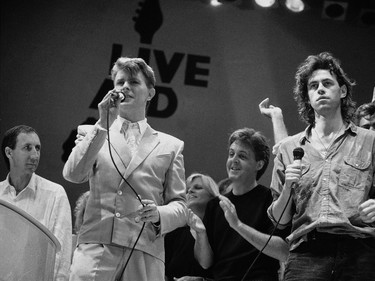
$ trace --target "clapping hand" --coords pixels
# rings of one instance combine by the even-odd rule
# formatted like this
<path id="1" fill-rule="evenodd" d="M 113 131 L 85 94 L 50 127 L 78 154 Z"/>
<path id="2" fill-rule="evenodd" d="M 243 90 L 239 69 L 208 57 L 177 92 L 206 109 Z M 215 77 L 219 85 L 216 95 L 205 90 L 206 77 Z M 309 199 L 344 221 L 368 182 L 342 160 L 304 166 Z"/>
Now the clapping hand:
<path id="1" fill-rule="evenodd" d="M 236 228 L 239 224 L 240 222 L 237 215 L 235 206 L 234 205 L 227 197 L 220 195 L 219 197 L 220 201 L 219 203 L 224 213 L 226 219 L 229 224 L 232 228 Z"/>
<path id="2" fill-rule="evenodd" d="M 191 228 L 198 233 L 200 233 L 206 231 L 205 227 L 202 221 L 191 209 L 187 209 L 187 225 Z"/>

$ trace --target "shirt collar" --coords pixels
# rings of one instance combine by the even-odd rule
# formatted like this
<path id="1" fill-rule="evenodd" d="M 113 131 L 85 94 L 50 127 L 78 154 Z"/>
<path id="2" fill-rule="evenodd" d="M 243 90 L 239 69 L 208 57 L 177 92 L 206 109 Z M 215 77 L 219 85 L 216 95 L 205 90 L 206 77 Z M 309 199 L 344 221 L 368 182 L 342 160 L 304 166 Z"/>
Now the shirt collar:
<path id="1" fill-rule="evenodd" d="M 122 117 L 118 116 L 118 118 L 120 125 L 120 130 L 121 128 L 123 123 L 126 122 L 130 124 L 138 124 L 138 127 L 141 135 L 143 135 L 146 130 L 148 126 L 147 122 L 147 118 L 144 119 L 133 123 L 126 119 Z"/>
<path id="2" fill-rule="evenodd" d="M 36 178 L 35 173 L 33 173 L 28 184 L 27 185 L 19 194 L 23 193 L 25 190 L 29 190 L 35 193 L 36 189 Z M 8 174 L 5 181 L 6 181 L 6 185 L 4 189 L 3 193 L 8 192 L 10 192 L 11 189 L 14 189 L 15 191 L 15 187 L 12 185 L 11 184 L 9 178 L 9 172 Z"/>
<path id="3" fill-rule="evenodd" d="M 304 131 L 301 135 L 299 139 L 299 142 L 302 146 L 306 141 L 310 142 L 311 134 L 312 128 L 313 130 L 313 125 L 309 125 Z M 356 134 L 357 134 L 357 127 L 354 123 L 350 121 L 348 125 L 346 126 L 345 131 L 349 133 Z"/>

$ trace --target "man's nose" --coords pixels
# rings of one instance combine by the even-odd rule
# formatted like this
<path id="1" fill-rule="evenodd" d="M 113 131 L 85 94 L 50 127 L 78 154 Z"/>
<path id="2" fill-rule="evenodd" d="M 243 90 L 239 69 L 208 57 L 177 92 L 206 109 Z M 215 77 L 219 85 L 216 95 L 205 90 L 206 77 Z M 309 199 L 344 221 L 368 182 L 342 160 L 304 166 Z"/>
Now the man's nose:
<path id="1" fill-rule="evenodd" d="M 324 94 L 325 92 L 325 88 L 322 83 L 319 83 L 318 89 L 318 93 L 320 94 Z"/>
<path id="2" fill-rule="evenodd" d="M 30 152 L 30 157 L 34 159 L 38 159 L 40 156 L 40 151 L 35 148 L 33 148 Z"/>
<path id="3" fill-rule="evenodd" d="M 128 82 L 125 82 L 122 88 L 122 92 L 125 92 L 130 91 L 130 87 Z"/>
<path id="4" fill-rule="evenodd" d="M 239 159 L 240 158 L 236 155 L 235 155 L 232 160 L 234 163 L 238 163 Z"/>

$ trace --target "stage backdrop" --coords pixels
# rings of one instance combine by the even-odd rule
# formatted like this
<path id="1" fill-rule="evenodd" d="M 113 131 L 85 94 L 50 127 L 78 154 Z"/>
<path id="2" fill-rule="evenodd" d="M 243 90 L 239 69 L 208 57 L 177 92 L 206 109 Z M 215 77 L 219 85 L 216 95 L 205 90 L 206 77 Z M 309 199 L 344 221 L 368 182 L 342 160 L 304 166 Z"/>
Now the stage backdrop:
<path id="1" fill-rule="evenodd" d="M 268 96 L 272 103 L 283 108 L 288 129 L 291 134 L 302 130 L 305 126 L 298 118 L 292 92 L 296 67 L 309 55 L 328 50 L 341 59 L 345 70 L 357 81 L 354 99 L 360 104 L 371 100 L 375 77 L 375 35 L 374 28 L 351 22 L 322 19 L 320 10 L 310 8 L 302 14 L 292 14 L 281 6 L 267 10 L 253 7 L 250 1 L 236 1 L 217 7 L 208 6 L 207 1 L 179 0 L 154 0 L 146 1 L 124 0 L 67 0 L 61 1 L 29 0 L 25 1 L 6 1 L 1 10 L 1 101 L 0 132 L 2 137 L 7 128 L 20 124 L 26 124 L 36 128 L 40 135 L 42 144 L 41 161 L 37 173 L 64 186 L 73 209 L 77 197 L 89 188 L 87 184 L 76 185 L 65 181 L 62 176 L 63 165 L 73 146 L 77 125 L 85 123 L 94 123 L 98 116 L 97 105 L 103 96 L 112 86 L 109 76 L 110 67 L 118 56 L 141 56 L 154 68 L 157 78 L 157 92 L 150 109 L 148 120 L 152 127 L 175 136 L 185 141 L 185 158 L 186 176 L 195 171 L 206 173 L 218 181 L 226 177 L 227 139 L 233 130 L 247 126 L 263 132 L 273 145 L 271 122 L 259 113 L 258 104 Z M 273 159 L 261 183 L 269 185 Z M 1 181 L 8 174 L 2 158 L 0 173 Z"/>

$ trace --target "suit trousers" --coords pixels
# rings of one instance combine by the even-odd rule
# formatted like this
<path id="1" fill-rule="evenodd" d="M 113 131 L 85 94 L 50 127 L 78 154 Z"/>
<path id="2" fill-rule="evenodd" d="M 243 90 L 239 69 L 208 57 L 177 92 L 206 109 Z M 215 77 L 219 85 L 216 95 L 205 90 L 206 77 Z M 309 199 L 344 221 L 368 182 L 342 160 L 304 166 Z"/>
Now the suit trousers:
<path id="1" fill-rule="evenodd" d="M 127 280 L 148 281 L 164 281 L 164 264 L 161 260 L 139 250 L 134 250 L 124 272 L 124 267 L 128 259 L 131 249 L 124 247 L 111 245 L 97 244 L 80 244 L 76 249 L 74 253 L 70 276 L 70 281 L 123 281 Z"/>

